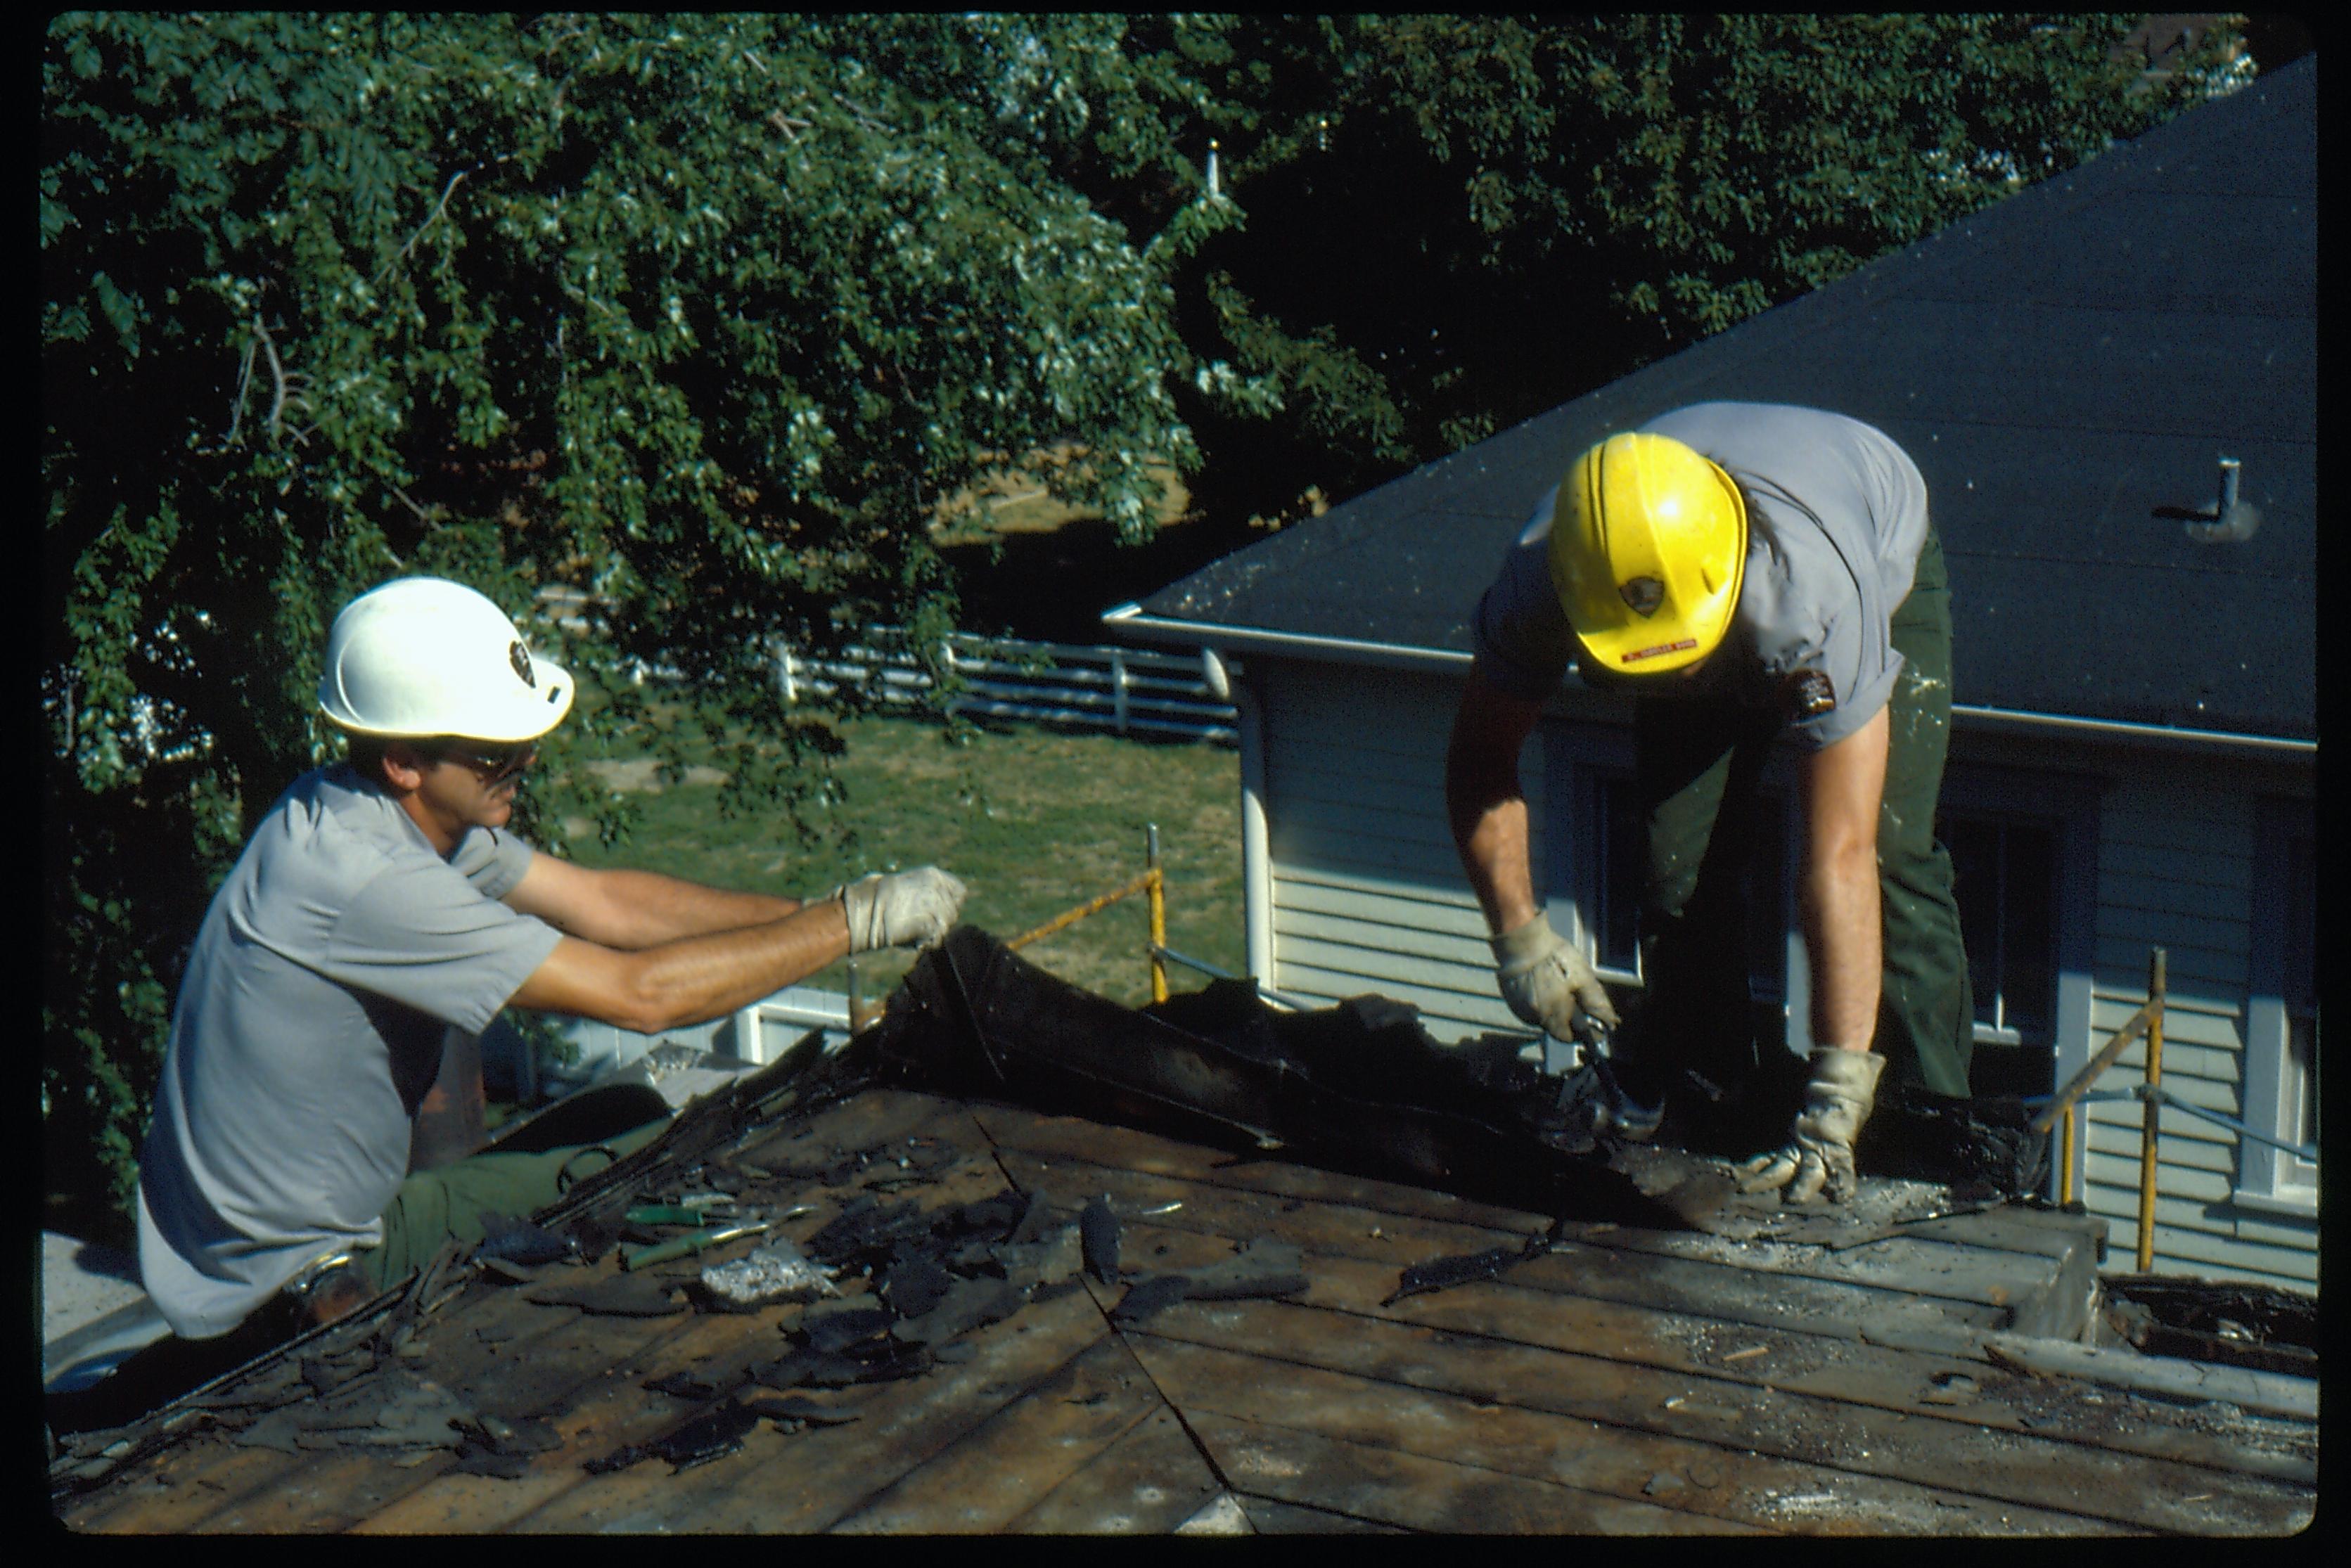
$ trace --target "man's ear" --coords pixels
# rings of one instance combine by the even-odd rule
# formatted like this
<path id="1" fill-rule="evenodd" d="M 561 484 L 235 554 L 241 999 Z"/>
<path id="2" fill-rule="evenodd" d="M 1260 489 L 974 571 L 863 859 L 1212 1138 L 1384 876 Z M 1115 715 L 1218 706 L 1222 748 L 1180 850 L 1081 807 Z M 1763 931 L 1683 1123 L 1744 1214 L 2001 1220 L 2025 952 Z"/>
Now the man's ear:
<path id="1" fill-rule="evenodd" d="M 395 791 L 404 793 L 415 790 L 420 787 L 424 774 L 431 765 L 413 744 L 394 738 L 386 742 L 381 752 L 381 780 Z"/>

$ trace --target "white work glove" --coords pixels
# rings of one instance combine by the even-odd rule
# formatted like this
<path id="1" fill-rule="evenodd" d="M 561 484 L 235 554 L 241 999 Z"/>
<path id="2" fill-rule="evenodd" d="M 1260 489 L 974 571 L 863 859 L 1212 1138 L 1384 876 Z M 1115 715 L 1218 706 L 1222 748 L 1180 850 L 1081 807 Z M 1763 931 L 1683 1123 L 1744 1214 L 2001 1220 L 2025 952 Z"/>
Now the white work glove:
<path id="1" fill-rule="evenodd" d="M 1876 1088 L 1886 1060 L 1875 1052 L 1816 1047 L 1811 1054 L 1812 1070 L 1804 1104 L 1794 1120 L 1789 1143 L 1780 1149 L 1755 1156 L 1744 1165 L 1740 1191 L 1750 1194 L 1784 1187 L 1784 1202 L 1809 1204 L 1825 1189 L 1830 1203 L 1844 1203 L 1858 1186 L 1853 1153 L 1854 1141 L 1873 1111 Z"/>
<path id="2" fill-rule="evenodd" d="M 1527 923 L 1492 940 L 1499 992 L 1516 1017 L 1563 1041 L 1592 1034 L 1591 1019 L 1613 1029 L 1620 1020 L 1592 966 L 1551 927 L 1546 915 L 1539 914 Z"/>
<path id="3" fill-rule="evenodd" d="M 888 946 L 928 947 L 936 945 L 955 924 L 967 890 L 957 878 L 934 866 L 892 874 L 874 873 L 834 891 L 842 903 L 849 929 L 849 953 L 857 954 Z"/>

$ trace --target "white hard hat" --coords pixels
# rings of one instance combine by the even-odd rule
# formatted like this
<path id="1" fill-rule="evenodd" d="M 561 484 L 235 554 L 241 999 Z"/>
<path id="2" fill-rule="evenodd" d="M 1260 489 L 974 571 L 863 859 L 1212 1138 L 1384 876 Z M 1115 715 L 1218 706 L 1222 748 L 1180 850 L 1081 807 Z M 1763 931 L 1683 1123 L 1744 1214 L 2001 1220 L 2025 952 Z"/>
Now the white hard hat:
<path id="1" fill-rule="evenodd" d="M 433 578 L 404 578 L 381 585 L 350 602 L 338 616 L 331 630 L 318 699 L 328 719 L 348 732 L 381 737 L 456 737 L 506 743 L 536 738 L 560 723 L 572 705 L 574 684 L 566 671 L 532 656 L 514 623 L 486 596 L 461 584 Z"/>

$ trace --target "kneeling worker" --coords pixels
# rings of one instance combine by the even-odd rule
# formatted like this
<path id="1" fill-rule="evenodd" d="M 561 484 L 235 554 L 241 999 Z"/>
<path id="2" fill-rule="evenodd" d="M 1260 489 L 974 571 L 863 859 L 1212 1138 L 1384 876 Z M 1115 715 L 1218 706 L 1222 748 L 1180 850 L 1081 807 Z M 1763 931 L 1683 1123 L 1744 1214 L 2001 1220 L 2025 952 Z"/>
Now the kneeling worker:
<path id="1" fill-rule="evenodd" d="M 1617 1017 L 1587 957 L 1555 933 L 1533 899 L 1518 753 L 1572 660 L 1590 685 L 1635 695 L 1636 790 L 1648 837 L 1639 931 L 1646 1004 L 1611 1051 L 1620 1093 L 1600 1111 L 1627 1140 L 1654 1134 L 1667 1094 L 1700 1080 L 1745 1090 L 1760 1073 L 1748 1006 L 1744 875 L 1752 840 L 1779 829 L 1758 811 L 1756 788 L 1768 750 L 1792 738 L 1802 827 L 1799 903 L 1811 977 L 1810 1081 L 1784 1146 L 1748 1162 L 1748 1188 L 1843 1201 L 1854 1188 L 1853 1146 L 1890 1061 L 1896 1083 L 1945 1096 L 1967 1095 L 1973 1012 L 1948 854 L 1932 835 L 1951 711 L 1948 585 L 1919 470 L 1890 437 L 1850 417 L 1797 407 L 1719 402 L 1682 409 L 1593 446 L 1541 503 L 1476 612 L 1474 664 L 1456 719 L 1447 763 L 1448 813 L 1459 852 L 1493 936 L 1499 988 L 1517 1016 L 1562 1040 L 1616 1026 Z"/>
<path id="2" fill-rule="evenodd" d="M 210 1340 L 265 1319 L 295 1326 L 340 1316 L 428 1259 L 447 1238 L 478 1240 L 481 1208 L 525 1215 L 554 1200 L 569 1152 L 479 1155 L 478 1070 L 472 1078 L 474 1134 L 421 1172 L 447 1037 L 476 1036 L 507 1006 L 583 1017 L 647 1034 L 721 1018 L 855 951 L 937 941 L 955 922 L 965 889 L 936 868 L 864 879 L 818 903 L 714 889 L 648 872 L 586 869 L 536 851 L 507 830 L 521 774 L 574 698 L 567 673 L 532 656 L 510 620 L 481 593 L 445 580 L 413 577 L 387 583 L 348 604 L 332 625 L 319 701 L 347 738 L 347 759 L 298 778 L 262 820 L 203 921 L 180 994 L 141 1165 L 137 1218 L 141 1279 L 164 1319 L 183 1340 Z M 615 1158 L 659 1134 L 659 1120 L 601 1145 Z"/>

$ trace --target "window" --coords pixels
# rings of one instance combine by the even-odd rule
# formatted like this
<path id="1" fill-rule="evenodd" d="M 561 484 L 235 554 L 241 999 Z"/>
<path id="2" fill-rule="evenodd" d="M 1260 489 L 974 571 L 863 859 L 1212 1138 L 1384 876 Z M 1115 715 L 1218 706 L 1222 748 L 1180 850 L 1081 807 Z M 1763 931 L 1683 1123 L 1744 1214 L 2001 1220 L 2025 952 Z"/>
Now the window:
<path id="1" fill-rule="evenodd" d="M 2242 1117 L 2247 1126 L 2284 1143 L 2316 1149 L 2319 1136 L 2318 1069 L 2320 1019 L 2315 958 L 2316 915 L 2314 819 L 2307 802 L 2269 801 L 2262 806 L 2251 895 L 2252 915 L 2252 990 L 2246 1013 Z M 2239 1201 L 2306 1213 L 2315 1211 L 2317 1161 L 2247 1138 L 2240 1141 Z"/>
<path id="2" fill-rule="evenodd" d="M 2092 974 L 2095 951 L 2098 818 L 2104 782 L 2095 776 L 2022 768 L 1955 756 L 1945 770 L 1936 834 L 1950 854 L 1974 1009 L 1970 1088 L 1977 1096 L 2047 1094 L 2086 1063 L 2099 1041 L 2092 1040 Z"/>
<path id="3" fill-rule="evenodd" d="M 1646 831 L 1631 775 L 1593 770 L 1589 772 L 1591 855 L 1594 868 L 1586 920 L 1594 940 L 1595 961 L 1600 967 L 1639 977 L 1639 917 L 1646 877 Z M 1765 826 L 1751 849 L 1745 890 L 1750 996 L 1760 1001 L 1777 1002 L 1784 998 L 1789 925 L 1788 843 L 1789 803 L 1784 793 L 1765 789 L 1758 799 L 1758 819 Z"/>
<path id="4" fill-rule="evenodd" d="M 2057 894 L 2055 831 L 2047 825 L 1947 810 L 1938 819 L 1938 833 L 1950 853 L 1975 1011 L 1978 1042 L 2046 1047 L 2053 1042 L 2056 1011 L 2055 905 Z"/>
<path id="5" fill-rule="evenodd" d="M 2315 1149 L 2319 1137 L 2318 1046 L 2319 1008 L 2314 972 L 2314 841 L 2307 835 L 2297 835 L 2289 841 L 2287 913 L 2283 929 L 2285 965 L 2282 999 L 2286 1022 L 2285 1102 L 2282 1130 L 2292 1141 Z M 2317 1162 L 2289 1154 L 2286 1157 L 2285 1186 L 2315 1189 Z"/>
<path id="6" fill-rule="evenodd" d="M 1638 919 L 1645 882 L 1645 831 L 1631 778 L 1601 776 L 1593 782 L 1600 807 L 1593 814 L 1596 866 L 1593 891 L 1595 906 L 1589 921 L 1594 938 L 1595 961 L 1600 967 L 1639 975 Z"/>

